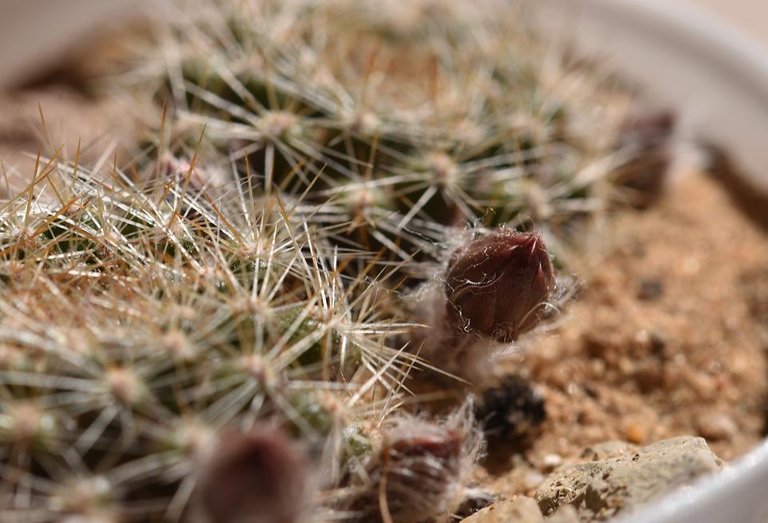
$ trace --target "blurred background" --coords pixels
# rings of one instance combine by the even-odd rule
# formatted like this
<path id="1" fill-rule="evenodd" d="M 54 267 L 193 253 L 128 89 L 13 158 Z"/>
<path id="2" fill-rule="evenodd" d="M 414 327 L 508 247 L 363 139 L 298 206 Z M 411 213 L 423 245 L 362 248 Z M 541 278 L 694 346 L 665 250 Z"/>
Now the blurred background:
<path id="1" fill-rule="evenodd" d="M 596 34 L 591 43 L 598 55 L 604 51 L 617 55 L 616 65 L 631 66 L 627 77 L 660 89 L 652 93 L 658 100 L 692 117 L 690 126 L 708 142 L 721 145 L 740 159 L 747 170 L 757 174 L 755 179 L 768 190 L 768 177 L 763 176 L 768 153 L 761 138 L 768 132 L 768 116 L 764 102 L 768 95 L 768 0 L 614 0 L 562 0 L 510 0 L 550 6 L 552 17 L 565 19 L 558 29 L 574 26 L 569 13 L 600 5 L 626 12 L 618 24 L 609 16 L 582 33 Z M 0 0 L 0 175 L 8 165 L 18 165 L 18 171 L 28 170 L 31 160 L 18 151 L 36 151 L 41 143 L 63 145 L 61 156 L 71 157 L 80 146 L 86 160 L 95 159 L 112 143 L 119 142 L 114 123 L 120 121 L 121 109 L 115 100 L 89 97 L 82 79 L 105 74 L 121 55 L 121 42 L 129 41 L 130 32 L 143 31 L 142 15 L 161 9 L 165 0 Z M 691 11 L 674 9 L 677 3 L 700 8 L 706 17 L 733 29 L 709 38 L 709 31 L 718 32 L 717 24 L 702 24 L 702 18 L 685 20 Z M 641 18 L 647 6 L 649 11 L 667 11 L 674 20 L 657 30 Z M 743 45 L 744 36 L 761 46 Z M 633 42 L 652 42 L 637 46 Z"/>
<path id="2" fill-rule="evenodd" d="M 23 82 L 39 74 L 42 70 L 56 65 L 58 61 L 93 41 L 93 34 L 109 32 L 111 27 L 128 17 L 140 16 L 143 10 L 157 8 L 161 1 L 143 2 L 139 0 L 65 0 L 0 0 L 0 89 Z M 737 29 L 745 35 L 760 42 L 768 48 L 768 0 L 682 0 L 698 6 Z"/>
<path id="3" fill-rule="evenodd" d="M 768 47 L 768 1 L 764 0 L 688 0 L 692 3 L 698 5 L 742 31 L 750 37 L 759 40 L 764 45 Z"/>

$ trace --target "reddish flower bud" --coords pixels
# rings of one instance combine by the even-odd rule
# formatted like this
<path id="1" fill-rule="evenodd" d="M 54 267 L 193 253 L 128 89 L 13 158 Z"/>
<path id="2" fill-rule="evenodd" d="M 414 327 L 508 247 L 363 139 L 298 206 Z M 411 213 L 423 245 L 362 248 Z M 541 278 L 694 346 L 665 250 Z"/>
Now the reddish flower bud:
<path id="1" fill-rule="evenodd" d="M 456 430 L 437 430 L 432 430 L 407 434 L 389 435 L 382 450 L 383 472 L 386 477 L 386 490 L 387 506 L 393 521 L 413 523 L 420 522 L 451 511 L 458 500 L 458 489 L 461 484 L 457 481 L 460 471 L 464 435 Z"/>
<path id="2" fill-rule="evenodd" d="M 453 512 L 461 501 L 465 477 L 477 454 L 476 435 L 469 427 L 459 426 L 456 421 L 464 421 L 467 413 L 460 411 L 461 417 L 446 425 L 439 424 L 408 417 L 399 419 L 396 424 L 385 431 L 380 452 L 373 456 L 361 481 L 367 482 L 368 486 L 351 506 L 354 522 L 379 523 L 383 522 L 410 523 L 439 520 Z"/>
<path id="3" fill-rule="evenodd" d="M 210 457 L 198 487 L 198 501 L 205 520 L 219 523 L 247 521 L 257 523 L 296 523 L 301 521 L 307 507 L 306 498 L 307 469 L 304 457 L 286 437 L 276 430 L 256 429 L 247 434 L 232 432 L 224 434 Z"/>
<path id="4" fill-rule="evenodd" d="M 631 204 L 641 208 L 645 208 L 657 201 L 663 191 L 669 164 L 671 163 L 670 143 L 674 135 L 676 119 L 675 114 L 668 110 L 635 109 L 628 116 L 619 131 L 616 147 L 621 150 L 633 152 L 632 158 L 616 172 L 618 183 L 631 191 L 627 195 Z"/>
<path id="5" fill-rule="evenodd" d="M 555 277 L 548 253 L 541 237 L 534 233 L 521 233 L 511 230 L 501 229 L 471 242 L 455 251 L 448 265 L 445 285 L 447 294 L 448 319 L 460 331 L 481 333 L 503 342 L 514 340 L 537 325 L 541 318 L 543 306 L 555 288 Z"/>

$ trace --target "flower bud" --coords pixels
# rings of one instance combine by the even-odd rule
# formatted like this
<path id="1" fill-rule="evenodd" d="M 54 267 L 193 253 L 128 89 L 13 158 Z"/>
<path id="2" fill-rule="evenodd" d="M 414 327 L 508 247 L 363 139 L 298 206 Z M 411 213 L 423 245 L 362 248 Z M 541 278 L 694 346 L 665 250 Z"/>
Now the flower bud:
<path id="1" fill-rule="evenodd" d="M 382 450 L 383 472 L 386 476 L 386 494 L 388 506 L 393 521 L 411 522 L 415 523 L 449 512 L 457 500 L 457 489 L 461 486 L 457 481 L 460 471 L 464 435 L 460 431 L 447 429 L 437 430 L 427 425 L 428 431 L 416 431 L 410 434 L 389 434 Z"/>
<path id="2" fill-rule="evenodd" d="M 548 253 L 541 237 L 534 233 L 520 233 L 513 230 L 501 229 L 471 242 L 455 251 L 448 265 L 445 284 L 449 322 L 461 331 L 482 334 L 503 342 L 512 341 L 537 325 L 541 318 L 543 306 L 555 288 L 555 277 Z"/>
<path id="3" fill-rule="evenodd" d="M 439 519 L 452 513 L 461 501 L 463 480 L 469 465 L 476 456 L 471 452 L 473 433 L 459 426 L 447 426 L 413 418 L 405 417 L 385 431 L 380 452 L 373 456 L 365 475 L 368 487 L 351 507 L 355 522 L 378 523 L 386 521 L 401 523 L 417 523 Z"/>
<path id="4" fill-rule="evenodd" d="M 668 110 L 635 109 L 627 117 L 618 133 L 616 149 L 632 152 L 632 158 L 617 171 L 616 180 L 620 185 L 630 190 L 627 196 L 631 204 L 639 208 L 645 208 L 657 201 L 663 191 L 672 154 L 670 144 L 674 136 L 676 115 Z"/>
<path id="5" fill-rule="evenodd" d="M 216 449 L 212 452 L 198 487 L 198 500 L 204 521 L 221 523 L 246 521 L 256 523 L 296 523 L 302 520 L 306 507 L 306 493 L 307 469 L 304 457 L 284 435 L 276 430 L 255 429 L 248 433 L 230 432 L 222 435 Z"/>

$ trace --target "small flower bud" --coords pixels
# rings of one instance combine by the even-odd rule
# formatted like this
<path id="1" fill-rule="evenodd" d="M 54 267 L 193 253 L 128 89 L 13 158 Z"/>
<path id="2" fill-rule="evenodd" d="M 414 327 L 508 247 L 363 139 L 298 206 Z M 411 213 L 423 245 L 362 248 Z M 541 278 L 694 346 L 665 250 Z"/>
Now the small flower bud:
<path id="1" fill-rule="evenodd" d="M 301 521 L 306 507 L 307 470 L 305 459 L 283 434 L 275 430 L 255 429 L 247 434 L 232 432 L 224 434 L 210 457 L 198 487 L 198 502 L 205 521 L 221 523 L 236 522 L 267 523 L 296 523 Z"/>
<path id="2" fill-rule="evenodd" d="M 632 152 L 632 158 L 616 172 L 618 183 L 631 191 L 628 195 L 630 203 L 639 208 L 645 208 L 657 201 L 663 191 L 672 154 L 670 147 L 674 134 L 676 119 L 675 114 L 668 110 L 635 109 L 628 116 L 619 130 L 616 149 Z"/>
<path id="3" fill-rule="evenodd" d="M 355 522 L 377 522 L 418 523 L 440 518 L 452 513 L 462 500 L 462 484 L 468 468 L 476 456 L 474 442 L 475 434 L 467 428 L 455 424 L 443 425 L 405 416 L 384 432 L 381 449 L 368 465 L 365 477 L 370 483 L 362 496 L 353 503 L 352 510 L 356 515 Z"/>
<path id="4" fill-rule="evenodd" d="M 457 498 L 456 489 L 460 487 L 456 480 L 460 472 L 461 456 L 464 439 L 464 435 L 456 430 L 445 429 L 438 431 L 415 431 L 410 434 L 390 434 L 382 450 L 383 472 L 386 476 L 386 496 L 389 510 L 393 521 L 411 522 L 415 523 L 445 512 L 449 512 Z"/>
<path id="5" fill-rule="evenodd" d="M 512 341 L 537 325 L 541 318 L 543 305 L 555 288 L 555 277 L 548 253 L 541 237 L 534 233 L 521 233 L 506 229 L 501 229 L 459 248 L 453 255 L 448 265 L 445 284 L 449 322 L 462 331 L 483 334 L 502 342 Z"/>

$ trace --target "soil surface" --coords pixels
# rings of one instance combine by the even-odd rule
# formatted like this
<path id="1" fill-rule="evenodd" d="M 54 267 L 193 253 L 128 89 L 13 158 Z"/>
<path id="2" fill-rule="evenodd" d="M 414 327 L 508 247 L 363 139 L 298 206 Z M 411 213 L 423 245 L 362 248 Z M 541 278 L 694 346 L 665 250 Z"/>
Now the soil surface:
<path id="1" fill-rule="evenodd" d="M 531 494 L 547 473 L 561 463 L 577 462 L 584 447 L 608 440 L 623 440 L 639 445 L 679 435 L 702 435 L 717 455 L 728 461 L 752 449 L 765 434 L 768 390 L 768 243 L 764 233 L 733 206 L 728 196 L 714 180 L 703 175 L 688 175 L 674 184 L 656 207 L 646 211 L 622 211 L 612 218 L 606 237 L 613 239 L 604 252 L 583 264 L 583 288 L 556 329 L 527 346 L 522 360 L 510 365 L 510 371 L 527 373 L 545 398 L 548 418 L 529 450 L 501 465 L 496 455 L 487 461 L 495 463 L 482 483 L 505 498 L 518 493 Z"/>

